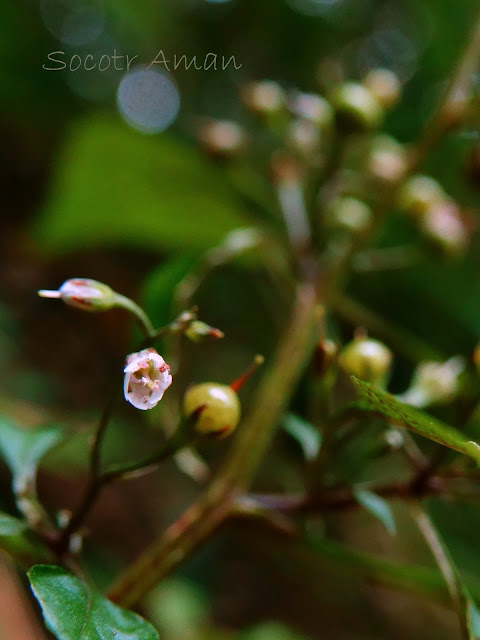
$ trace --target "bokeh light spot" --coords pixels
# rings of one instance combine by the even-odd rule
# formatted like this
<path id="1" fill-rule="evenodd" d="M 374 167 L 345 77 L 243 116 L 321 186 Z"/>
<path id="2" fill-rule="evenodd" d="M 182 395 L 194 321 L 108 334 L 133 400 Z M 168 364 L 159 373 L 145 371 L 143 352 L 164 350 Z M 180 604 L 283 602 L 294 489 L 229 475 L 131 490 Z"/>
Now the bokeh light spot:
<path id="1" fill-rule="evenodd" d="M 144 133 L 153 134 L 163 131 L 174 122 L 180 109 L 180 95 L 174 82 L 165 74 L 152 69 L 138 68 L 128 72 L 122 79 L 117 90 L 117 103 L 119 111 L 126 122 L 136 129 Z"/>
<path id="2" fill-rule="evenodd" d="M 74 46 L 84 45 L 97 39 L 103 31 L 105 23 L 105 13 L 97 0 L 42 0 L 40 6 L 41 15 L 46 28 L 59 40 L 69 45 Z"/>

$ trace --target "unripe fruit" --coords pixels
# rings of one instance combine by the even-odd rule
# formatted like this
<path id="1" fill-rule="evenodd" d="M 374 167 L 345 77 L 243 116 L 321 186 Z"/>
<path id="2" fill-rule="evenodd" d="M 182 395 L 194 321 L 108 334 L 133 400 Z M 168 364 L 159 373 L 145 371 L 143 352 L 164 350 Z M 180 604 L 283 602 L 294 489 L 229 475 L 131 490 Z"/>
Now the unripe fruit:
<path id="1" fill-rule="evenodd" d="M 427 210 L 445 200 L 447 196 L 439 183 L 431 177 L 423 175 L 416 175 L 409 178 L 402 186 L 398 194 L 398 206 L 402 209 L 415 216 L 422 216 Z"/>
<path id="2" fill-rule="evenodd" d="M 195 421 L 194 428 L 196 432 L 202 435 L 212 435 L 220 437 L 226 436 L 235 430 L 240 420 L 241 414 L 241 405 L 237 394 L 230 386 L 211 382 L 195 385 L 188 389 L 184 396 L 183 411 L 187 419 L 203 407 Z"/>
<path id="3" fill-rule="evenodd" d="M 396 74 L 389 70 L 382 68 L 378 68 L 370 71 L 365 78 L 363 83 L 372 93 L 379 102 L 386 108 L 393 106 L 397 101 L 400 96 L 401 90 L 401 83 Z"/>
<path id="4" fill-rule="evenodd" d="M 341 85 L 334 91 L 331 102 L 335 110 L 337 123 L 340 129 L 346 131 L 347 133 L 368 130 L 378 126 L 383 116 L 383 107 L 371 91 L 361 84 L 349 82 Z"/>
<path id="5" fill-rule="evenodd" d="M 344 347 L 339 357 L 339 366 L 349 375 L 353 375 L 362 380 L 378 385 L 384 386 L 390 372 L 393 359 L 393 353 L 382 343 L 373 339 L 363 337 L 355 339 Z"/>

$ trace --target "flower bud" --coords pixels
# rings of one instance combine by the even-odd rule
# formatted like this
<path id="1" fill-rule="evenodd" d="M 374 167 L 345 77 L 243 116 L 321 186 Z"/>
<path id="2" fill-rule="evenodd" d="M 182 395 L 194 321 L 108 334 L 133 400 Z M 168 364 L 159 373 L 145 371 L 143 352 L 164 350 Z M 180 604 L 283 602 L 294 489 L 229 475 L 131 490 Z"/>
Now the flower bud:
<path id="1" fill-rule="evenodd" d="M 376 340 L 364 337 L 358 337 L 344 347 L 339 357 L 339 365 L 348 375 L 353 375 L 362 380 L 381 386 L 385 385 L 392 366 L 393 356 L 392 352 L 382 343 Z"/>
<path id="2" fill-rule="evenodd" d="M 245 103 L 254 111 L 259 114 L 264 115 L 275 113 L 280 111 L 285 107 L 286 101 L 285 93 L 281 86 L 275 82 L 268 80 L 253 82 L 248 85 L 243 92 L 242 96 Z"/>
<path id="3" fill-rule="evenodd" d="M 374 138 L 370 152 L 367 158 L 367 172 L 373 179 L 388 186 L 398 184 L 404 177 L 408 169 L 408 162 L 407 155 L 401 144 L 389 136 L 381 135 Z"/>
<path id="4" fill-rule="evenodd" d="M 318 148 L 320 140 L 320 133 L 318 128 L 310 120 L 302 119 L 298 119 L 289 124 L 286 135 L 286 142 L 292 149 L 303 155 L 312 155 Z"/>
<path id="5" fill-rule="evenodd" d="M 420 222 L 420 227 L 426 238 L 430 240 L 448 254 L 453 255 L 458 255 L 464 253 L 468 245 L 470 236 L 466 225 L 462 217 L 459 207 L 452 200 L 446 200 L 437 204 L 426 210 Z"/>
<path id="6" fill-rule="evenodd" d="M 337 123 L 340 129 L 348 133 L 372 129 L 378 126 L 383 116 L 383 107 L 371 91 L 364 86 L 353 82 L 349 82 L 341 85 L 335 90 L 332 96 L 332 104 L 335 110 Z"/>
<path id="7" fill-rule="evenodd" d="M 200 128 L 198 134 L 199 141 L 205 151 L 213 157 L 222 158 L 229 158 L 235 156 L 245 148 L 246 138 L 244 131 L 241 126 L 234 122 L 228 121 L 217 121 L 213 120 L 203 124 Z"/>
<path id="8" fill-rule="evenodd" d="M 100 282 L 90 279 L 76 278 L 65 281 L 58 290 L 38 290 L 38 296 L 48 298 L 58 298 L 70 306 L 91 312 L 99 312 L 109 310 L 117 305 L 116 293 L 108 286 Z"/>
<path id="9" fill-rule="evenodd" d="M 379 102 L 386 108 L 392 107 L 399 99 L 401 92 L 401 83 L 397 75 L 388 69 L 378 68 L 370 71 L 363 81 L 364 86 L 368 88 Z"/>
<path id="10" fill-rule="evenodd" d="M 319 377 L 323 377 L 329 370 L 336 359 L 338 354 L 338 347 L 336 343 L 328 338 L 318 343 L 314 353 L 313 364 L 316 373 Z"/>
<path id="11" fill-rule="evenodd" d="M 413 377 L 411 385 L 407 391 L 397 397 L 404 403 L 420 408 L 426 407 L 433 404 L 444 404 L 449 402 L 455 398 L 460 389 L 460 376 L 464 372 L 466 364 L 464 358 L 458 356 L 451 358 L 445 362 L 425 362 L 420 364 L 415 371 Z"/>
<path id="12" fill-rule="evenodd" d="M 333 199 L 328 208 L 327 213 L 327 221 L 329 225 L 335 228 L 340 229 L 354 233 L 362 231 L 368 227 L 372 219 L 373 214 L 371 209 L 367 204 L 356 198 L 344 196 Z"/>
<path id="13" fill-rule="evenodd" d="M 333 109 L 327 100 L 319 95 L 313 94 L 299 93 L 291 100 L 290 107 L 291 112 L 301 119 L 310 121 L 320 128 L 327 128 L 332 125 L 334 117 Z"/>
<path id="14" fill-rule="evenodd" d="M 142 410 L 147 410 L 155 407 L 162 398 L 166 389 L 172 384 L 172 377 L 170 373 L 170 368 L 165 362 L 163 358 L 152 348 L 147 348 L 137 353 L 133 353 L 128 356 L 124 370 L 125 375 L 124 380 L 124 393 L 125 399 L 135 407 Z"/>
<path id="15" fill-rule="evenodd" d="M 195 320 L 188 325 L 185 331 L 185 336 L 193 342 L 197 343 L 202 342 L 209 339 L 220 339 L 224 337 L 224 333 L 218 329 L 212 327 L 205 323 L 201 321 Z"/>
<path id="16" fill-rule="evenodd" d="M 422 175 L 416 175 L 409 178 L 402 186 L 399 191 L 397 198 L 399 207 L 409 213 L 415 216 L 421 216 L 425 211 L 446 199 L 446 195 L 443 189 L 439 183 L 431 177 Z"/>
<path id="17" fill-rule="evenodd" d="M 211 435 L 221 437 L 227 436 L 234 431 L 240 421 L 241 411 L 241 405 L 237 394 L 230 386 L 211 382 L 194 385 L 186 391 L 183 404 L 183 413 L 187 419 L 200 410 L 198 417 L 194 425 L 195 431 L 202 435 Z"/>

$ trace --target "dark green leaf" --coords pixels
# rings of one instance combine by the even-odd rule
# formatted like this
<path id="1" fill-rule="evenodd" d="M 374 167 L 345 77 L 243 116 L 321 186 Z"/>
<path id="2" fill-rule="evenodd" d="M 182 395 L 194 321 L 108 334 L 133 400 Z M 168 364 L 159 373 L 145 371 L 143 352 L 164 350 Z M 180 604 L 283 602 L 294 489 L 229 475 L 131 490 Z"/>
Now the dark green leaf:
<path id="1" fill-rule="evenodd" d="M 297 441 L 302 449 L 306 460 L 313 460 L 317 455 L 321 446 L 321 435 L 317 429 L 312 425 L 294 414 L 289 414 L 285 416 L 282 425 L 284 430 Z"/>
<path id="2" fill-rule="evenodd" d="M 66 251 L 92 245 L 137 247 L 150 249 L 187 248 L 204 249 L 216 243 L 229 231 L 245 224 L 243 210 L 232 191 L 227 185 L 222 170 L 209 164 L 196 150 L 167 134 L 160 136 L 143 136 L 130 129 L 117 118 L 96 116 L 77 122 L 57 163 L 58 169 L 46 207 L 36 230 L 37 241 L 48 249 Z"/>
<path id="3" fill-rule="evenodd" d="M 103 597 L 100 593 L 90 590 L 85 583 L 58 566 L 44 565 L 36 565 L 28 573 L 33 592 L 40 604 L 46 625 L 58 640 L 158 640 L 158 634 L 148 622 L 136 614 L 118 607 Z"/>
<path id="4" fill-rule="evenodd" d="M 370 513 L 381 521 L 387 531 L 392 535 L 396 535 L 396 526 L 394 517 L 390 506 L 385 499 L 368 490 L 354 489 L 354 495 L 357 501 Z"/>
<path id="5" fill-rule="evenodd" d="M 469 440 L 459 431 L 420 411 L 402 403 L 385 391 L 368 383 L 352 378 L 353 383 L 362 401 L 362 409 L 380 414 L 391 423 L 404 427 L 424 437 L 469 456 L 480 463 L 480 446 L 475 442 Z"/>

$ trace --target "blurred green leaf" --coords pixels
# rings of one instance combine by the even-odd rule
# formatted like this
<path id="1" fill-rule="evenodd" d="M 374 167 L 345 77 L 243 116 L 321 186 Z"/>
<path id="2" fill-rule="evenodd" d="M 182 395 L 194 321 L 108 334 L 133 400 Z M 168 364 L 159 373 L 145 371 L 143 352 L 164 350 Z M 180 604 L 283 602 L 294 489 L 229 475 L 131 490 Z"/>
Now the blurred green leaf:
<path id="1" fill-rule="evenodd" d="M 124 246 L 151 249 L 206 248 L 216 243 L 229 231 L 245 224 L 240 207 L 221 170 L 212 166 L 194 149 L 169 135 L 150 137 L 135 132 L 117 118 L 94 116 L 76 123 L 66 141 L 62 154 L 57 160 L 57 172 L 54 177 L 46 207 L 36 228 L 36 239 L 41 246 L 49 250 L 63 252 L 88 246 Z"/>
<path id="2" fill-rule="evenodd" d="M 306 460 L 313 460 L 317 455 L 320 450 L 322 439 L 320 432 L 315 427 L 298 416 L 294 414 L 289 414 L 285 416 L 282 425 L 283 429 L 293 438 L 297 441 L 301 448 Z"/>
<path id="3" fill-rule="evenodd" d="M 332 540 L 313 535 L 308 535 L 308 544 L 315 552 L 329 559 L 338 567 L 342 567 L 348 572 L 352 572 L 360 575 L 367 579 L 373 580 L 392 587 L 425 594 L 439 598 L 444 602 L 449 602 L 450 597 L 444 579 L 439 570 L 415 565 L 404 564 L 369 553 L 361 552 L 346 547 Z M 480 584 L 468 578 L 467 582 L 470 593 L 478 600 L 480 596 Z"/>
<path id="4" fill-rule="evenodd" d="M 193 256 L 186 256 L 182 254 L 172 258 L 152 271 L 148 276 L 143 284 L 141 296 L 142 306 L 152 321 L 155 327 L 166 325 L 174 319 L 172 316 L 175 290 L 180 281 L 190 272 L 197 262 L 197 259 Z"/>
<path id="5" fill-rule="evenodd" d="M 282 624 L 274 621 L 268 621 L 260 624 L 250 629 L 241 635 L 242 640 L 305 640 L 306 637 L 295 633 Z"/>
<path id="6" fill-rule="evenodd" d="M 378 413 L 387 418 L 389 422 L 406 428 L 424 437 L 469 456 L 480 463 L 480 447 L 476 442 L 470 441 L 459 431 L 422 412 L 400 402 L 390 394 L 377 387 L 352 377 L 352 381 L 362 401 L 361 409 Z"/>
<path id="7" fill-rule="evenodd" d="M 7 514 L 0 512 L 0 537 L 9 536 L 14 536 L 23 533 L 27 527 L 27 523 L 23 521 L 13 517 Z"/>
<path id="8" fill-rule="evenodd" d="M 187 638 L 194 631 L 198 632 L 202 629 L 208 628 L 209 604 L 206 596 L 198 586 L 193 583 L 183 579 L 170 579 L 161 583 L 158 588 L 153 591 L 148 598 L 147 603 L 150 618 L 161 631 L 169 638 Z"/>
<path id="9" fill-rule="evenodd" d="M 63 434 L 63 430 L 57 426 L 51 426 L 39 429 L 18 428 L 4 418 L 0 418 L 0 451 L 12 472 L 14 488 L 21 490 L 34 480 L 39 462 L 44 455 L 59 442 Z"/>
<path id="10" fill-rule="evenodd" d="M 40 604 L 47 628 L 60 640 L 158 640 L 159 636 L 153 627 L 145 620 L 133 612 L 122 609 L 106 599 L 100 593 L 90 590 L 85 583 L 58 566 L 44 565 L 35 565 L 28 573 L 33 592 Z"/>
<path id="11" fill-rule="evenodd" d="M 366 510 L 380 521 L 391 535 L 396 535 L 396 526 L 394 517 L 390 506 L 387 501 L 383 498 L 368 490 L 360 489 L 354 489 L 353 493 L 357 502 L 363 506 Z"/>
<path id="12" fill-rule="evenodd" d="M 16 563 L 26 568 L 39 561 L 46 561 L 50 559 L 50 554 L 28 529 L 27 522 L 13 517 L 7 514 L 0 512 L 0 549 L 10 555 Z"/>

